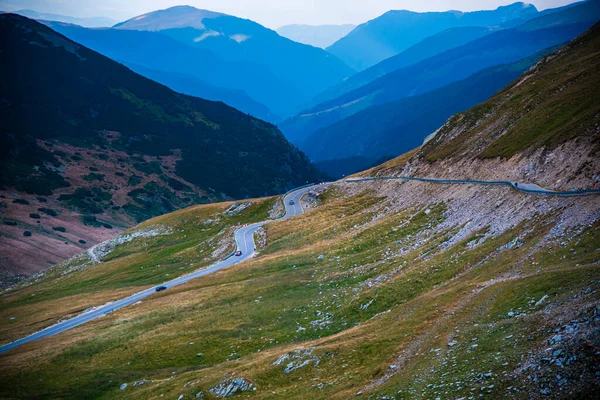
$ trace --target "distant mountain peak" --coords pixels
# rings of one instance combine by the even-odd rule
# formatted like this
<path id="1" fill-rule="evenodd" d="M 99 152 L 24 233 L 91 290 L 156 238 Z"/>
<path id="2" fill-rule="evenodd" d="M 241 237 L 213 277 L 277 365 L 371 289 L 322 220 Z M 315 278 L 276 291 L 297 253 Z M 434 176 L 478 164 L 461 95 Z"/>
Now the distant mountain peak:
<path id="1" fill-rule="evenodd" d="M 209 10 L 200 9 L 190 6 L 185 5 L 183 6 L 176 6 L 165 9 L 151 12 L 134 17 L 121 23 L 115 25 L 114 28 L 136 30 L 143 30 L 156 31 L 165 29 L 182 28 L 188 28 L 205 29 L 203 22 L 204 19 L 210 19 L 227 15 Z"/>

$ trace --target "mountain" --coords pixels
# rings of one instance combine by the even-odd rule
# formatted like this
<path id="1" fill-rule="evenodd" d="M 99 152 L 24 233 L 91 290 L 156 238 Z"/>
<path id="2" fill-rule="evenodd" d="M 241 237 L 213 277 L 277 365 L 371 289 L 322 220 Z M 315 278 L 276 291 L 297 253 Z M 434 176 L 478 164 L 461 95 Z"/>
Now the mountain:
<path id="1" fill-rule="evenodd" d="M 271 113 L 267 107 L 259 103 L 253 99 L 243 91 L 219 87 L 214 86 L 194 76 L 172 72 L 167 72 L 145 68 L 134 64 L 125 63 L 125 65 L 137 73 L 152 80 L 162 84 L 177 92 L 188 95 L 214 101 L 221 101 L 234 108 L 260 119 L 267 121 L 277 121 L 279 118 Z"/>
<path id="2" fill-rule="evenodd" d="M 350 77 L 343 82 L 328 89 L 324 92 L 319 94 L 313 101 L 314 106 L 335 98 L 367 84 L 382 76 L 399 69 L 407 67 L 446 51 L 466 44 L 474 40 L 494 32 L 497 28 L 487 27 L 457 27 L 440 32 L 424 39 L 416 44 L 396 55 L 385 60 Z"/>
<path id="3" fill-rule="evenodd" d="M 130 30 L 159 32 L 192 47 L 209 51 L 218 58 L 230 62 L 242 62 L 260 66 L 271 72 L 286 88 L 286 96 L 280 96 L 270 101 L 265 101 L 248 91 L 251 96 L 267 106 L 274 112 L 281 115 L 287 115 L 297 110 L 317 94 L 351 75 L 354 71 L 337 58 L 324 50 L 298 43 L 283 37 L 253 21 L 197 9 L 187 6 L 179 6 L 142 15 L 116 25 L 114 30 Z M 220 85 L 211 81 L 207 81 L 212 84 Z"/>
<path id="4" fill-rule="evenodd" d="M 294 24 L 280 27 L 276 30 L 279 35 L 287 38 L 293 41 L 321 48 L 325 48 L 331 45 L 352 31 L 357 25 L 346 24 L 342 25 L 308 25 Z"/>
<path id="5" fill-rule="evenodd" d="M 44 25 L 14 14 L 2 14 L 0 18 L 3 61 L 0 66 L 1 129 L 0 144 L 0 183 L 3 196 L 14 201 L 2 202 L 4 221 L 20 229 L 20 234 L 8 237 L 19 244 L 12 247 L 17 266 L 34 254 L 37 268 L 60 260 L 60 256 L 81 249 L 83 243 L 96 244 L 101 236 L 95 229 L 125 228 L 150 217 L 195 204 L 228 198 L 246 198 L 278 193 L 320 178 L 305 155 L 289 143 L 275 126 L 244 114 L 226 105 L 180 94 L 135 73 L 121 65 L 60 35 Z M 51 230 L 54 226 L 85 233 L 84 225 L 89 225 L 87 237 L 64 237 L 62 230 Z M 42 246 L 46 253 L 35 248 L 41 242 L 55 244 Z M 22 236 L 24 231 L 33 232 L 33 236 Z M 14 254 L 14 248 L 20 248 L 22 253 Z M 63 225 L 63 218 L 67 219 L 70 225 Z"/>
<path id="6" fill-rule="evenodd" d="M 542 23 L 535 20 L 515 28 L 501 30 L 472 41 L 464 45 L 426 59 L 408 67 L 393 71 L 365 85 L 305 111 L 281 124 L 280 127 L 290 141 L 299 145 L 309 135 L 319 129 L 330 125 L 371 106 L 383 104 L 430 91 L 462 79 L 491 66 L 515 62 L 545 49 L 568 41 L 585 31 L 600 19 L 600 0 L 584 3 L 544 17 Z"/>
<path id="7" fill-rule="evenodd" d="M 49 13 L 42 13 L 32 10 L 25 10 L 25 9 L 12 12 L 32 19 L 41 20 L 48 20 L 73 24 L 91 28 L 102 27 L 109 27 L 114 25 L 118 21 L 104 17 L 74 17 Z"/>
<path id="8" fill-rule="evenodd" d="M 399 180 L 340 182 L 313 190 L 302 203 L 307 213 L 288 220 L 267 223 L 256 236 L 257 254 L 244 262 L 154 294 L 72 330 L 20 346 L 0 355 L 0 398 L 131 399 L 190 399 L 449 399 L 596 399 L 600 369 L 600 270 L 598 247 L 600 240 L 600 194 L 573 197 L 523 193 L 505 185 L 450 184 Z M 596 28 L 538 64 L 488 102 L 451 118 L 436 138 L 425 146 L 358 175 L 366 177 L 400 176 L 507 181 L 533 184 L 566 192 L 600 185 L 600 160 L 598 156 L 600 31 Z M 245 209 L 233 215 L 230 202 L 199 206 L 155 218 L 106 242 L 94 260 L 86 252 L 2 293 L 0 300 L 0 344 L 4 344 L 104 304 L 115 301 L 208 266 L 233 249 L 232 232 L 238 226 L 271 218 L 268 211 L 282 198 L 264 198 L 242 203 Z M 504 153 L 502 143 L 514 143 L 515 154 Z"/>
<path id="9" fill-rule="evenodd" d="M 466 13 L 457 11 L 418 13 L 404 10 L 390 11 L 375 19 L 360 25 L 349 34 L 326 49 L 350 66 L 359 71 L 363 70 L 399 53 L 426 38 L 447 29 L 458 27 L 484 27 L 498 25 L 510 20 L 536 17 L 538 10 L 532 5 L 519 2 L 490 11 L 479 11 Z"/>
<path id="10" fill-rule="evenodd" d="M 515 63 L 488 68 L 465 79 L 427 93 L 380 105 L 373 106 L 329 126 L 316 131 L 307 138 L 301 147 L 317 164 L 323 171 L 334 176 L 350 175 L 375 163 L 379 159 L 405 153 L 421 145 L 424 139 L 438 128 L 452 115 L 472 107 L 488 98 L 518 77 L 552 49 L 549 49 L 541 53 Z M 322 168 L 326 159 L 330 163 L 337 159 L 347 160 L 352 157 L 360 157 L 360 163 L 345 162 L 345 168 L 338 167 L 336 171 Z"/>
<path id="11" fill-rule="evenodd" d="M 241 61 L 225 61 L 215 56 L 211 51 L 191 47 L 158 32 L 135 31 L 111 29 L 89 29 L 67 24 L 52 22 L 44 22 L 48 26 L 71 39 L 116 61 L 150 70 L 189 76 L 220 88 L 243 91 L 256 101 L 268 107 L 273 113 L 284 112 L 280 105 L 286 103 L 289 95 L 295 91 L 293 87 L 279 80 L 266 67 Z M 225 101 L 225 97 L 218 100 Z M 243 112 L 250 112 L 245 108 Z"/>

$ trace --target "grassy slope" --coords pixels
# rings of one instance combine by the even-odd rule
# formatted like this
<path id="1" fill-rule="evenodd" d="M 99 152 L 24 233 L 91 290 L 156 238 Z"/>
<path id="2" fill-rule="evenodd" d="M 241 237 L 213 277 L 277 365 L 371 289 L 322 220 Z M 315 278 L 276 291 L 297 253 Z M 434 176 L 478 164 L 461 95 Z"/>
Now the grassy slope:
<path id="1" fill-rule="evenodd" d="M 275 200 L 269 198 L 252 201 L 252 205 L 237 216 L 228 216 L 222 213 L 233 203 L 224 203 L 198 206 L 172 213 L 146 222 L 123 234 L 168 226 L 173 233 L 149 238 L 139 238 L 118 246 L 105 258 L 105 262 L 84 267 L 90 260 L 86 253 L 49 269 L 37 276 L 33 285 L 20 285 L 13 290 L 5 291 L 0 299 L 0 320 L 10 321 L 0 327 L 0 341 L 8 342 L 50 325 L 60 319 L 81 312 L 90 307 L 113 301 L 211 264 L 229 253 L 233 248 L 232 234 L 234 225 L 259 221 L 267 218 Z"/>
<path id="2" fill-rule="evenodd" d="M 546 57 L 519 80 L 503 90 L 486 102 L 451 118 L 432 141 L 424 147 L 423 153 L 429 161 L 458 156 L 473 149 L 478 149 L 478 156 L 485 158 L 502 157 L 509 158 L 519 152 L 526 150 L 533 150 L 545 146 L 551 148 L 576 137 L 591 137 L 598 144 L 598 124 L 600 112 L 600 105 L 597 100 L 600 95 L 600 86 L 598 78 L 598 70 L 600 66 L 600 26 L 596 25 L 584 35 L 576 39 L 568 46 Z M 481 138 L 479 133 L 490 129 L 493 136 L 491 141 L 487 137 Z M 460 126 L 458 135 L 450 133 Z"/>
<path id="3" fill-rule="evenodd" d="M 381 394 L 410 393 L 415 397 L 435 397 L 446 390 L 426 386 L 458 381 L 465 383 L 452 388 L 452 396 L 466 396 L 474 386 L 498 397 L 517 384 L 511 375 L 526 352 L 546 345 L 546 337 L 557 322 L 548 316 L 578 295 L 578 301 L 593 304 L 598 301 L 598 283 L 594 281 L 600 271 L 594 251 L 600 238 L 598 223 L 572 236 L 563 246 L 540 245 L 540 241 L 553 226 L 552 216 L 538 217 L 473 247 L 484 230 L 445 250 L 439 247 L 453 232 L 437 228 L 446 218 L 446 204 L 440 203 L 425 210 L 416 207 L 381 216 L 390 202 L 367 190 L 344 200 L 335 187 L 322 197 L 323 207 L 298 218 L 268 225 L 268 242 L 258 259 L 190 283 L 66 333 L 22 347 L 0 358 L 1 396 L 85 398 L 157 398 L 161 395 L 190 398 L 200 391 L 212 399 L 208 389 L 228 376 L 243 376 L 259 389 L 238 398 L 348 398 L 360 390 Z M 272 364 L 278 357 L 294 349 L 311 347 L 320 361 L 288 374 Z M 156 381 L 119 391 L 120 384 L 148 378 Z M 525 244 L 517 249 L 499 249 L 518 235 Z M 521 382 L 515 397 L 526 397 L 529 382 Z M 506 317 L 509 310 L 519 310 L 526 315 L 518 319 Z M 493 373 L 487 382 L 476 381 L 479 372 Z M 534 305 L 544 294 L 550 297 L 544 305 Z M 394 376 L 386 376 L 397 363 L 400 367 Z M 22 302 L 37 285 L 20 294 Z M 53 288 L 62 292 L 64 283 L 56 282 Z M 173 221 L 188 220 L 181 212 Z M 458 343 L 454 349 L 446 346 L 452 339 Z M 155 246 L 148 246 L 145 253 L 153 253 Z M 589 284 L 595 290 L 584 294 Z M 381 382 L 369 389 L 371 382 Z"/>

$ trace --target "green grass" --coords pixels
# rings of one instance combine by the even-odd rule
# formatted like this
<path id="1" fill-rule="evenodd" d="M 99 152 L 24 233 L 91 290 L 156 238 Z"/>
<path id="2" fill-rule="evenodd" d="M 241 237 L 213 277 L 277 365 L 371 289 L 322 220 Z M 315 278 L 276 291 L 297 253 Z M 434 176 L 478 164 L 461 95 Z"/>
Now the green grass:
<path id="1" fill-rule="evenodd" d="M 554 215 L 535 217 L 499 235 L 472 246 L 489 232 L 486 227 L 442 251 L 442 246 L 459 228 L 441 229 L 449 211 L 444 203 L 382 215 L 389 203 L 368 191 L 349 197 L 339 190 L 323 195 L 321 208 L 296 218 L 267 225 L 267 247 L 253 261 L 195 280 L 64 334 L 24 346 L 0 359 L 0 394 L 24 397 L 100 398 L 147 398 L 193 396 L 200 391 L 212 399 L 209 389 L 233 373 L 250 380 L 258 391 L 239 394 L 237 398 L 349 398 L 364 390 L 366 395 L 424 398 L 468 397 L 472 387 L 495 385 L 489 395 L 500 396 L 515 382 L 503 371 L 514 371 L 524 353 L 544 344 L 545 334 L 554 324 L 543 311 L 547 304 L 557 310 L 584 290 L 600 272 L 594 253 L 599 231 L 597 224 L 573 236 L 566 246 L 540 245 L 554 223 Z M 192 208 L 147 222 L 139 228 L 169 224 L 177 234 L 132 242 L 117 248 L 106 263 L 116 267 L 100 274 L 92 267 L 56 281 L 58 274 L 15 294 L 12 305 L 4 295 L 0 316 L 4 320 L 11 309 L 31 312 L 28 324 L 42 316 L 35 311 L 75 295 L 142 284 L 158 276 L 139 267 L 156 264 L 177 270 L 182 262 L 189 262 L 203 246 L 197 244 L 222 232 L 225 226 L 263 219 L 276 200 L 269 198 L 236 217 L 224 217 L 222 205 Z M 295 349 L 313 347 L 320 364 L 310 364 L 287 375 L 271 364 L 280 356 Z M 120 391 L 120 384 L 148 378 L 157 382 Z M 519 248 L 501 249 L 518 236 L 525 243 Z M 494 373 L 491 382 L 476 382 L 477 373 Z M 518 310 L 526 316 L 518 319 L 506 317 L 510 310 Z M 222 219 L 216 227 L 205 222 L 218 213 Z M 533 305 L 544 295 L 550 296 L 543 306 Z M 391 365 L 400 364 L 395 374 L 389 375 Z M 450 340 L 456 340 L 456 347 L 447 347 Z M 366 389 L 374 380 L 379 384 Z"/>

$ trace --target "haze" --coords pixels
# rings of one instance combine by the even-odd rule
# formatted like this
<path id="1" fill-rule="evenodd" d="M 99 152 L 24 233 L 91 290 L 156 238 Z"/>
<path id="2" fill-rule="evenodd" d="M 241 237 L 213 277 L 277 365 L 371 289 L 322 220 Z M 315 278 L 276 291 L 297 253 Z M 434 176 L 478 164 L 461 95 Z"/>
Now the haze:
<path id="1" fill-rule="evenodd" d="M 107 17 L 122 21 L 140 14 L 177 5 L 187 4 L 195 7 L 217 11 L 254 20 L 270 28 L 274 29 L 283 25 L 296 23 L 316 25 L 325 24 L 359 24 L 376 17 L 391 9 L 406 9 L 416 11 L 445 11 L 451 9 L 466 11 L 486 9 L 492 9 L 502 5 L 510 4 L 513 0 L 387 0 L 366 1 L 362 0 L 254 0 L 250 2 L 246 0 L 108 0 L 101 1 L 81 0 L 0 0 L 0 10 L 13 11 L 23 9 L 32 9 L 39 12 L 61 14 L 78 17 Z M 539 9 L 551 8 L 573 3 L 569 0 L 539 0 L 531 2 Z"/>

